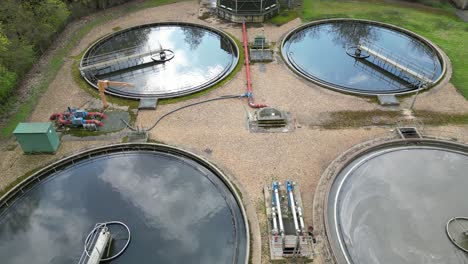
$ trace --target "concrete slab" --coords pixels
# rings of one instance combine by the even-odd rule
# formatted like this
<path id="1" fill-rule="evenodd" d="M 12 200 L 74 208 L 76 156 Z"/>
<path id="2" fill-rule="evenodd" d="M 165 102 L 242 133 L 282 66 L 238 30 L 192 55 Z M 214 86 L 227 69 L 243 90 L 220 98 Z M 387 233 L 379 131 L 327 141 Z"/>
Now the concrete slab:
<path id="1" fill-rule="evenodd" d="M 124 122 L 121 120 L 125 120 L 126 122 L 130 122 L 130 115 L 128 112 L 119 110 L 114 110 L 110 111 L 105 111 L 106 118 L 101 121 L 105 124 L 103 126 L 98 128 L 99 131 L 104 132 L 114 132 L 119 131 L 125 128 L 126 126 Z"/>
<path id="2" fill-rule="evenodd" d="M 128 134 L 128 142 L 137 143 L 143 143 L 147 142 L 148 138 L 148 133 L 146 132 L 136 131 Z"/>
<path id="3" fill-rule="evenodd" d="M 138 110 L 154 110 L 157 108 L 157 104 L 158 100 L 157 98 L 144 98 L 140 99 L 140 104 L 139 102 Z"/>
<path id="4" fill-rule="evenodd" d="M 395 95 L 391 94 L 393 95 L 378 95 L 379 104 L 383 106 L 397 106 L 400 104 L 398 99 L 397 99 Z"/>
<path id="5" fill-rule="evenodd" d="M 253 62 L 269 62 L 273 61 L 273 51 L 269 49 L 262 50 L 256 49 L 251 49 L 250 52 L 250 60 Z"/>

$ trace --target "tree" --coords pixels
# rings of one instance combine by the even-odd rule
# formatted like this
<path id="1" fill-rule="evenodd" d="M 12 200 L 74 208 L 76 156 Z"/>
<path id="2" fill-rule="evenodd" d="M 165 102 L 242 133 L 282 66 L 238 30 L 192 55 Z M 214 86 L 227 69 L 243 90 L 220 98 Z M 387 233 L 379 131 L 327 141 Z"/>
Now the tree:
<path id="1" fill-rule="evenodd" d="M 8 70 L 15 72 L 20 79 L 24 74 L 28 72 L 35 60 L 36 56 L 32 46 L 24 42 L 17 39 L 12 39 L 7 47 L 7 51 L 0 53 L 0 64 L 1 64 L 8 68 Z"/>
<path id="2" fill-rule="evenodd" d="M 59 0 L 46 0 L 44 1 L 29 1 L 23 3 L 24 10 L 27 14 L 31 14 L 34 21 L 35 26 L 30 25 L 31 29 L 25 32 L 26 37 L 30 39 L 30 43 L 34 46 L 35 49 L 43 53 L 53 40 L 53 36 L 62 29 L 70 14 L 65 4 Z"/>
<path id="3" fill-rule="evenodd" d="M 0 65 L 0 102 L 5 102 L 9 96 L 16 86 L 17 77 L 15 73 L 10 71 L 7 69 L 2 65 Z"/>
<path id="4" fill-rule="evenodd" d="M 59 0 L 31 0 L 27 1 L 11 0 L 5 0 L 0 7 L 0 23 L 4 23 L 5 35 L 11 40 L 16 39 L 22 42 L 33 46 L 34 50 L 42 53 L 50 44 L 54 35 L 61 30 L 67 20 L 70 13 L 64 3 Z"/>
<path id="5" fill-rule="evenodd" d="M 10 71 L 0 63 L 0 102 L 4 102 L 8 97 L 11 93 L 16 85 L 16 75 L 15 73 Z M 6 36 L 3 33 L 2 26 L 0 23 L 0 54 L 2 54 L 7 51 L 9 44 L 10 44 Z"/>

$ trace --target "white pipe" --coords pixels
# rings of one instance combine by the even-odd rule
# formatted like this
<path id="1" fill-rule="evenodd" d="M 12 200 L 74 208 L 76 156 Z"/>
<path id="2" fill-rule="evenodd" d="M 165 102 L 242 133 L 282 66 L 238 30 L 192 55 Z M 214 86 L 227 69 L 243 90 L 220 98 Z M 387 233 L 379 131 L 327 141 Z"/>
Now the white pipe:
<path id="1" fill-rule="evenodd" d="M 301 231 L 303 232 L 305 231 L 304 228 L 304 222 L 303 218 L 302 211 L 301 207 L 299 207 L 297 208 L 298 212 L 299 219 Z"/>
<path id="2" fill-rule="evenodd" d="M 99 264 L 101 260 L 106 247 L 110 239 L 110 234 L 107 228 L 105 226 L 100 232 L 94 247 L 87 263 L 88 264 Z"/>
<path id="3" fill-rule="evenodd" d="M 278 183 L 274 181 L 273 186 L 274 190 L 275 202 L 277 210 L 278 221 L 279 225 L 279 231 L 282 235 L 284 234 L 284 230 L 281 211 L 280 205 L 279 194 L 279 190 Z"/>
<path id="4" fill-rule="evenodd" d="M 278 233 L 277 220 L 276 218 L 275 207 L 272 207 L 272 213 L 273 225 L 273 229 L 272 231 L 273 235 L 277 235 Z"/>
<path id="5" fill-rule="evenodd" d="M 300 229 L 299 229 L 297 217 L 296 213 L 296 209 L 293 192 L 292 185 L 288 180 L 287 183 L 287 188 L 289 196 L 290 205 L 292 213 L 294 225 L 295 226 L 296 234 L 300 233 Z"/>

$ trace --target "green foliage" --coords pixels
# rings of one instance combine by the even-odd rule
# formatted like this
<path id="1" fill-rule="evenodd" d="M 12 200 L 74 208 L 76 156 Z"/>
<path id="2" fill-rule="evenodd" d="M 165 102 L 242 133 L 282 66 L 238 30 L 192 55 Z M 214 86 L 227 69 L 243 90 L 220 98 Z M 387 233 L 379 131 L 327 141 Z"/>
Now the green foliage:
<path id="1" fill-rule="evenodd" d="M 133 0 L 63 0 L 71 11 L 72 13 L 72 17 L 76 18 L 88 15 L 96 11 L 108 8 L 132 1 Z"/>
<path id="2" fill-rule="evenodd" d="M 0 10 L 0 21 L 4 26 L 5 33 L 10 41 L 16 40 L 25 45 L 32 45 L 35 51 L 42 53 L 50 44 L 54 35 L 61 30 L 68 18 L 69 12 L 65 4 L 59 0 L 28 1 L 10 0 L 3 0 Z"/>
<path id="3" fill-rule="evenodd" d="M 401 111 L 377 110 L 371 111 L 343 111 L 331 112 L 329 118 L 321 125 L 327 129 L 339 129 L 349 127 L 389 126 L 393 126 L 397 123 L 405 120 L 406 117 Z M 468 124 L 468 114 L 456 114 L 435 112 L 431 111 L 420 110 L 412 112 L 415 118 L 426 125 L 439 126 L 450 124 L 457 124 L 464 125 Z"/>
<path id="4" fill-rule="evenodd" d="M 14 89 L 16 85 L 16 74 L 13 72 L 8 71 L 4 66 L 0 65 L 0 102 L 5 101 Z"/>
<path id="5" fill-rule="evenodd" d="M 284 9 L 277 15 L 273 17 L 266 22 L 273 24 L 274 24 L 278 26 L 285 24 L 299 17 L 299 14 L 297 10 L 295 9 Z"/>
<path id="6" fill-rule="evenodd" d="M 379 0 L 358 1 L 316 0 L 304 1 L 302 17 L 305 21 L 309 21 L 318 19 L 338 17 L 347 17 L 374 20 L 397 25 L 410 30 L 427 38 L 439 46 L 450 58 L 453 68 L 453 72 L 451 81 L 462 94 L 466 98 L 468 98 L 468 50 L 466 42 L 468 38 L 468 33 L 466 23 L 454 15 L 454 9 L 444 4 L 444 9 L 435 8 L 431 8 L 423 6 L 407 6 L 395 3 L 396 4 L 385 3 Z"/>
<path id="7" fill-rule="evenodd" d="M 43 52 L 51 43 L 55 34 L 59 32 L 63 27 L 69 16 L 69 12 L 65 4 L 60 0 L 31 0 L 27 1 L 13 0 L 3 0 L 0 6 L 0 100 L 2 112 L 6 105 L 6 100 L 18 83 L 17 79 L 20 78 L 29 71 L 36 59 L 38 54 Z"/>
<path id="8" fill-rule="evenodd" d="M 35 4 L 31 3 L 24 5 L 33 16 L 35 25 L 28 36 L 31 40 L 31 44 L 38 50 L 42 53 L 51 43 L 54 35 L 61 31 L 70 14 L 65 4 L 59 0 L 48 0 L 39 2 L 42 4 Z"/>
<path id="9" fill-rule="evenodd" d="M 0 53 L 0 64 L 3 65 L 13 72 L 20 78 L 26 73 L 28 72 L 35 60 L 36 56 L 32 45 L 29 45 L 23 41 L 16 39 L 12 39 L 6 47 L 7 51 Z"/>
<path id="10" fill-rule="evenodd" d="M 6 52 L 9 44 L 10 43 L 8 39 L 3 33 L 2 25 L 0 23 L 0 53 Z"/>

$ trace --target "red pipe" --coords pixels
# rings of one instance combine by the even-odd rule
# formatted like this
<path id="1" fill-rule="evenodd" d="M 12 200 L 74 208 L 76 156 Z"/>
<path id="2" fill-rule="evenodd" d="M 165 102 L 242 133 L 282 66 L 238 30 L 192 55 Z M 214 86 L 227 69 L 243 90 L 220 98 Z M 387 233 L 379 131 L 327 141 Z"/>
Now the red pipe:
<path id="1" fill-rule="evenodd" d="M 250 70 L 249 55 L 248 44 L 246 27 L 246 23 L 244 21 L 242 24 L 243 36 L 243 40 L 245 59 L 246 70 L 247 82 L 247 94 L 248 98 L 249 106 L 253 108 L 262 108 L 268 106 L 265 104 L 255 104 L 254 101 L 252 92 L 251 81 Z"/>
<path id="2" fill-rule="evenodd" d="M 88 115 L 93 118 L 98 117 L 103 118 L 101 119 L 105 119 L 108 117 L 104 114 L 99 112 L 88 112 Z"/>
<path id="3" fill-rule="evenodd" d="M 53 113 L 55 114 L 51 115 L 50 120 L 55 120 L 57 119 L 60 124 L 63 125 L 67 125 L 72 124 L 72 122 L 69 118 L 69 114 L 57 113 Z"/>

